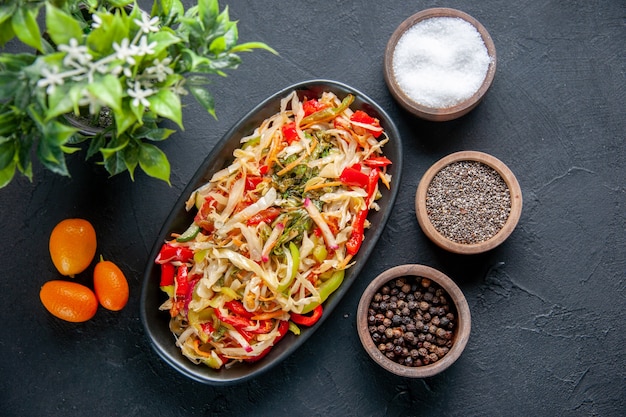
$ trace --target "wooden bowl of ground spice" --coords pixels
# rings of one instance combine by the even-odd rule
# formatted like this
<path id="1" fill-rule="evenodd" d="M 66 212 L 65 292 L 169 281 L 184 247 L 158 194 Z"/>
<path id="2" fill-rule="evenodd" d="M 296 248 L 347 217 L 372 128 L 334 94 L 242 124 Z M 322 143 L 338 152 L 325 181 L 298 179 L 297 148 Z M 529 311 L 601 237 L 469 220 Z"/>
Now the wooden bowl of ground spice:
<path id="1" fill-rule="evenodd" d="M 357 313 L 357 330 L 364 349 L 375 362 L 388 371 L 400 376 L 412 378 L 426 378 L 442 372 L 449 367 L 459 358 L 465 347 L 469 338 L 471 326 L 471 314 L 465 297 L 457 285 L 444 273 L 425 265 L 409 264 L 394 267 L 383 272 L 368 285 L 359 302 Z"/>
<path id="2" fill-rule="evenodd" d="M 430 121 L 448 121 L 465 115 L 479 104 L 491 85 L 495 75 L 496 65 L 496 54 L 494 42 L 483 25 L 467 13 L 452 8 L 430 8 L 412 15 L 399 25 L 392 35 L 387 44 L 384 57 L 384 77 L 390 91 L 399 104 L 413 114 Z"/>
<path id="3" fill-rule="evenodd" d="M 521 215 L 522 205 L 522 193 L 516 177 L 508 167 L 498 159 L 488 154 L 475 151 L 461 151 L 444 157 L 429 168 L 420 180 L 415 199 L 416 215 L 420 226 L 426 235 L 441 248 L 458 254 L 475 254 L 485 252 L 494 248 L 506 240 L 515 228 Z"/>

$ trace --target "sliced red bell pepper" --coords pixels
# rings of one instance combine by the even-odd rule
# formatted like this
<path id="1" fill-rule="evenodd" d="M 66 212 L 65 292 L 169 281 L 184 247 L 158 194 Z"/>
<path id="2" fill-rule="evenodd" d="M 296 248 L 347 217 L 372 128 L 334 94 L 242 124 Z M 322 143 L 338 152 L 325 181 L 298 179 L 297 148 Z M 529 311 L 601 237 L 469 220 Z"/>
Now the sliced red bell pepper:
<path id="1" fill-rule="evenodd" d="M 325 108 L 329 107 L 329 105 L 321 103 L 316 99 L 313 99 L 309 100 L 305 100 L 302 105 L 303 107 L 304 113 L 304 117 L 309 116 L 309 115 L 314 113 Z"/>
<path id="2" fill-rule="evenodd" d="M 266 165 L 263 165 L 259 167 L 259 173 L 262 175 L 266 175 L 268 173 L 269 169 L 270 168 Z"/>
<path id="3" fill-rule="evenodd" d="M 254 362 L 259 360 L 266 356 L 277 343 L 287 334 L 289 327 L 289 321 L 283 320 L 285 321 L 280 321 L 278 328 L 278 334 L 274 341 L 272 346 L 270 346 L 264 350 L 257 356 L 244 358 L 244 361 L 249 362 Z"/>
<path id="4" fill-rule="evenodd" d="M 175 278 L 176 287 L 175 294 L 177 299 L 184 299 L 187 295 L 189 291 L 188 269 L 187 265 L 183 264 L 183 265 L 179 266 Z"/>
<path id="5" fill-rule="evenodd" d="M 368 213 L 367 208 L 358 212 L 352 224 L 352 231 L 350 237 L 346 243 L 346 248 L 349 255 L 355 255 L 359 250 L 363 240 L 364 234 L 364 223 Z"/>
<path id="6" fill-rule="evenodd" d="M 379 177 L 379 172 L 377 168 L 373 168 L 368 177 L 367 191 L 368 195 L 366 200 L 367 206 L 366 208 L 358 212 L 352 224 L 352 231 L 350 237 L 346 243 L 346 247 L 348 254 L 355 255 L 360 248 L 364 237 L 364 224 L 369 210 L 369 206 L 373 197 Z"/>
<path id="7" fill-rule="evenodd" d="M 176 268 L 173 264 L 169 263 L 161 264 L 161 268 L 160 287 L 168 286 L 174 284 L 174 279 L 176 272 Z"/>
<path id="8" fill-rule="evenodd" d="M 162 247 L 162 248 L 154 262 L 160 264 L 168 263 L 173 261 L 177 261 L 185 263 L 193 258 L 193 251 L 187 247 L 181 246 L 174 246 L 166 242 Z"/>
<path id="9" fill-rule="evenodd" d="M 374 137 L 378 138 L 382 134 L 382 130 L 380 128 L 380 124 L 379 120 L 370 116 L 365 112 L 361 110 L 356 110 L 350 118 L 351 121 L 365 125 L 369 125 L 372 126 L 372 129 L 366 129 L 371 132 Z"/>
<path id="10" fill-rule="evenodd" d="M 368 178 L 367 193 L 367 199 L 366 201 L 369 208 L 369 206 L 374 196 L 374 191 L 375 193 L 377 183 L 378 183 L 380 171 L 375 168 L 370 171 Z"/>
<path id="11" fill-rule="evenodd" d="M 279 208 L 272 206 L 263 210 L 252 216 L 247 220 L 246 224 L 249 226 L 254 226 L 264 222 L 269 225 L 280 215 L 281 211 Z"/>
<path id="12" fill-rule="evenodd" d="M 309 327 L 313 325 L 322 317 L 323 311 L 322 305 L 321 304 L 314 308 L 311 316 L 294 313 L 290 313 L 290 319 L 296 324 Z"/>
<path id="13" fill-rule="evenodd" d="M 212 220 L 206 220 L 209 218 L 209 214 L 216 208 L 218 204 L 216 200 L 211 196 L 207 196 L 196 214 L 194 218 L 194 223 L 200 227 L 208 233 L 212 233 L 214 229 L 214 224 Z"/>
<path id="14" fill-rule="evenodd" d="M 241 302 L 237 300 L 232 300 L 225 303 L 224 304 L 225 307 L 232 312 L 238 315 L 246 318 L 249 319 L 253 316 L 253 313 L 247 311 Z"/>
<path id="15" fill-rule="evenodd" d="M 295 122 L 291 122 L 282 126 L 281 131 L 282 129 L 283 136 L 286 141 L 290 145 L 295 141 L 297 141 L 301 139 L 298 135 Z"/>
<path id="16" fill-rule="evenodd" d="M 254 325 L 254 324 L 250 319 L 240 316 L 236 314 L 223 314 L 219 308 L 215 308 L 215 313 L 218 319 L 222 322 L 230 325 L 238 329 L 248 327 Z"/>
<path id="17" fill-rule="evenodd" d="M 339 177 L 340 181 L 347 185 L 360 187 L 365 188 L 368 183 L 368 175 L 361 171 L 360 165 L 356 164 L 349 167 L 344 168 L 342 172 Z"/>
<path id="18" fill-rule="evenodd" d="M 245 187 L 245 191 L 248 191 L 255 190 L 258 185 L 263 181 L 263 177 L 253 176 L 247 176 L 246 179 Z"/>
<path id="19" fill-rule="evenodd" d="M 212 323 L 208 322 L 203 322 L 205 323 L 201 323 L 200 326 L 203 332 L 210 337 L 211 337 L 214 331 L 216 330 Z"/>
<path id="20" fill-rule="evenodd" d="M 393 162 L 387 158 L 383 156 L 379 157 L 371 157 L 363 161 L 363 164 L 370 167 L 384 167 L 389 165 Z"/>

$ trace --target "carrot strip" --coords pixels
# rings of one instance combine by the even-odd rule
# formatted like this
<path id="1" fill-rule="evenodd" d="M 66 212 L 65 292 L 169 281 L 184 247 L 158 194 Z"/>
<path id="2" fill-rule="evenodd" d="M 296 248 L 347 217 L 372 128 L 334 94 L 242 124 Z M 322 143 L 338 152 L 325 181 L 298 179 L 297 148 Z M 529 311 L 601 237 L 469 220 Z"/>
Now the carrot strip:
<path id="1" fill-rule="evenodd" d="M 196 354 L 197 354 L 204 357 L 211 357 L 211 354 L 208 352 L 202 351 L 199 346 L 201 340 L 195 339 L 193 343 L 193 348 Z"/>
<path id="2" fill-rule="evenodd" d="M 326 187 L 330 187 L 341 186 L 343 182 L 337 181 L 331 181 L 329 182 L 324 182 L 305 187 L 304 192 Z"/>
<path id="3" fill-rule="evenodd" d="M 282 310 L 277 310 L 275 311 L 262 313 L 251 317 L 252 320 L 267 320 L 282 316 L 285 312 Z"/>

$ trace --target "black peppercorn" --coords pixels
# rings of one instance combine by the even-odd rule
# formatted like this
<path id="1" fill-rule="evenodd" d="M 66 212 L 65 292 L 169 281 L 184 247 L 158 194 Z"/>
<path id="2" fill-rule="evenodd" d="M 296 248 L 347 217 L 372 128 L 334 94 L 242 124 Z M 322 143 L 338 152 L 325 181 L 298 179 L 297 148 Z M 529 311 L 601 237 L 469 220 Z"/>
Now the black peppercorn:
<path id="1" fill-rule="evenodd" d="M 390 359 L 405 366 L 423 366 L 441 359 L 452 348 L 453 330 L 455 318 L 447 293 L 434 282 L 425 278 L 402 277 L 382 287 L 373 297 L 368 309 L 367 320 L 369 333 L 380 351 Z"/>

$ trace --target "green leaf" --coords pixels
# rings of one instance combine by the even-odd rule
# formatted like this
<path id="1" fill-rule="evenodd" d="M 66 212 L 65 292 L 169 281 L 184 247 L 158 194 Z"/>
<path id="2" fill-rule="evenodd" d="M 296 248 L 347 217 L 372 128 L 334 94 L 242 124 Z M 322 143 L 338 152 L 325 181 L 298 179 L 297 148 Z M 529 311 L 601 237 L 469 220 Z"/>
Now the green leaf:
<path id="1" fill-rule="evenodd" d="M 2 188 L 8 185 L 12 180 L 15 174 L 17 164 L 14 160 L 13 162 L 4 168 L 0 170 L 0 188 Z"/>
<path id="2" fill-rule="evenodd" d="M 124 159 L 124 154 L 123 150 L 131 143 L 128 136 L 123 135 L 121 136 L 114 136 L 108 144 L 106 148 L 101 148 L 100 151 L 103 156 L 105 169 L 112 175 L 116 175 L 126 170 L 126 165 Z"/>
<path id="3" fill-rule="evenodd" d="M 56 87 L 54 90 L 48 97 L 48 110 L 45 121 L 49 121 L 62 114 L 71 112 L 74 108 L 74 103 L 70 91 L 73 87 L 68 84 L 64 84 Z"/>
<path id="4" fill-rule="evenodd" d="M 250 52 L 254 49 L 262 49 L 270 52 L 276 55 L 279 55 L 278 52 L 266 44 L 262 42 L 249 42 L 245 43 L 242 43 L 230 49 L 230 53 L 245 52 Z"/>
<path id="5" fill-rule="evenodd" d="M 168 138 L 171 134 L 176 132 L 174 130 L 163 128 L 149 128 L 144 126 L 140 128 L 135 131 L 135 136 L 138 137 L 147 139 L 151 141 L 162 141 Z"/>
<path id="6" fill-rule="evenodd" d="M 87 150 L 86 158 L 84 159 L 88 159 L 90 158 L 99 152 L 100 152 L 101 147 L 102 149 L 106 144 L 106 137 L 102 134 L 96 134 L 90 141 L 89 146 Z"/>
<path id="7" fill-rule="evenodd" d="M 154 145 L 146 143 L 140 143 L 139 150 L 138 160 L 141 168 L 147 175 L 164 181 L 171 185 L 169 180 L 170 174 L 170 165 L 166 156 L 159 148 Z"/>
<path id="8" fill-rule="evenodd" d="M 0 170 L 3 170 L 11 164 L 15 162 L 16 151 L 17 151 L 14 141 L 0 136 Z"/>
<path id="9" fill-rule="evenodd" d="M 14 54 L 8 53 L 0 54 L 0 65 L 6 69 L 4 70 L 18 72 L 35 62 L 36 56 L 30 53 L 18 53 Z"/>
<path id="10" fill-rule="evenodd" d="M 220 36 L 212 41 L 209 47 L 210 52 L 215 55 L 218 55 L 222 53 L 226 50 L 226 40 L 224 36 Z"/>
<path id="11" fill-rule="evenodd" d="M 40 161 L 44 166 L 54 173 L 65 176 L 69 176 L 69 172 L 67 168 L 64 154 L 60 146 L 55 146 L 51 145 L 51 141 L 44 137 L 39 143 L 37 150 L 37 154 Z"/>
<path id="12" fill-rule="evenodd" d="M 209 29 L 213 27 L 216 21 L 219 14 L 219 2 L 216 0 L 198 0 L 198 16 L 203 24 L 205 29 Z"/>
<path id="13" fill-rule="evenodd" d="M 114 7 L 122 8 L 129 5 L 133 3 L 134 0 L 108 0 L 109 4 Z"/>
<path id="14" fill-rule="evenodd" d="M 14 13 L 11 20 L 13 30 L 18 38 L 24 43 L 38 50 L 43 52 L 41 37 L 38 24 L 37 25 L 36 17 L 38 13 L 38 8 L 32 9 L 25 7 L 19 7 Z"/>
<path id="15" fill-rule="evenodd" d="M 223 36 L 226 42 L 225 49 L 228 50 L 232 49 L 237 44 L 238 38 L 238 32 L 236 23 L 232 22 L 226 32 Z"/>
<path id="16" fill-rule="evenodd" d="M 102 55 L 108 55 L 113 53 L 113 43 L 121 44 L 122 40 L 129 37 L 131 19 L 127 17 L 125 18 L 120 14 L 111 15 L 110 13 L 98 13 L 102 20 L 101 26 L 91 31 L 87 38 L 87 44 L 90 49 Z"/>
<path id="17" fill-rule="evenodd" d="M 160 90 L 158 93 L 147 98 L 150 103 L 150 109 L 160 116 L 168 119 L 176 123 L 182 129 L 184 129 L 182 121 L 182 108 L 179 96 L 170 90 Z"/>
<path id="18" fill-rule="evenodd" d="M 0 72 L 0 100 L 10 97 L 14 96 L 18 88 L 21 83 L 21 80 L 17 78 L 17 74 L 10 72 Z"/>
<path id="19" fill-rule="evenodd" d="M 166 16 L 170 13 L 172 5 L 172 0 L 154 0 L 153 3 L 151 11 L 151 15 L 154 16 L 158 15 L 161 16 Z"/>
<path id="20" fill-rule="evenodd" d="M 132 105 L 131 99 L 129 97 L 128 99 L 128 106 L 130 110 L 130 111 L 134 117 L 134 121 L 133 125 L 137 124 L 135 125 L 141 126 L 143 123 L 143 118 L 146 114 L 144 105 L 140 103 L 139 104 L 138 106 Z"/>
<path id="21" fill-rule="evenodd" d="M 182 57 L 189 72 L 196 72 L 199 67 L 204 66 L 210 66 L 211 62 L 208 58 L 200 56 L 193 51 L 189 49 L 185 48 L 181 52 Z"/>
<path id="22" fill-rule="evenodd" d="M 8 4 L 0 5 L 0 24 L 1 24 L 7 21 L 10 21 L 15 9 L 16 5 L 15 3 L 13 4 Z"/>
<path id="23" fill-rule="evenodd" d="M 206 110 L 210 114 L 216 119 L 215 107 L 215 103 L 212 94 L 208 90 L 201 86 L 191 85 L 187 85 L 189 90 L 201 106 L 202 105 Z"/>
<path id="24" fill-rule="evenodd" d="M 1 23 L 0 24 L 0 46 L 4 47 L 5 44 L 9 41 L 14 38 L 15 34 L 15 33 L 12 26 L 11 20 L 7 20 Z"/>
<path id="25" fill-rule="evenodd" d="M 60 147 L 66 144 L 69 140 L 78 130 L 75 128 L 67 125 L 63 123 L 57 121 L 53 121 L 46 124 L 43 131 L 44 135 L 44 139 L 48 141 L 50 145 L 56 147 Z"/>
<path id="26" fill-rule="evenodd" d="M 148 43 L 157 42 L 157 46 L 154 48 L 155 53 L 152 55 L 158 55 L 164 50 L 170 46 L 174 44 L 182 42 L 182 39 L 170 32 L 164 29 L 160 31 L 149 35 Z"/>
<path id="27" fill-rule="evenodd" d="M 130 104 L 129 100 L 123 100 L 121 111 L 114 111 L 115 122 L 118 135 L 126 131 L 138 121 L 136 113 L 132 110 Z"/>
<path id="28" fill-rule="evenodd" d="M 107 159 L 124 149 L 128 144 L 130 139 L 126 138 L 123 142 L 118 145 L 113 147 L 101 148 L 100 151 L 105 159 Z"/>
<path id="29" fill-rule="evenodd" d="M 104 166 L 108 173 L 113 176 L 125 171 L 127 169 L 125 164 L 124 157 L 122 153 L 115 153 L 109 158 L 104 161 Z"/>
<path id="30" fill-rule="evenodd" d="M 32 146 L 34 142 L 34 136 L 39 134 L 39 132 L 33 130 L 25 134 L 21 139 L 21 141 L 17 142 L 18 150 L 18 163 L 17 167 L 25 176 L 32 180 L 32 165 L 31 154 Z"/>
<path id="31" fill-rule="evenodd" d="M 77 152 L 81 150 L 80 148 L 67 146 L 61 146 L 61 150 L 66 154 L 72 154 Z"/>
<path id="32" fill-rule="evenodd" d="M 0 136 L 8 136 L 16 132 L 18 128 L 20 122 L 19 117 L 12 111 L 10 110 L 0 114 Z"/>
<path id="33" fill-rule="evenodd" d="M 95 80 L 95 81 L 87 86 L 87 90 L 100 101 L 115 111 L 120 111 L 123 91 L 120 81 L 117 77 L 111 74 L 109 74 Z"/>
<path id="34" fill-rule="evenodd" d="M 60 9 L 49 4 L 46 4 L 46 21 L 47 31 L 54 43 L 58 45 L 67 44 L 73 38 L 80 42 L 83 36 L 83 32 L 79 23 L 71 16 Z"/>
<path id="35" fill-rule="evenodd" d="M 123 154 L 124 163 L 127 169 L 132 180 L 134 181 L 134 172 L 138 164 L 139 158 L 139 147 L 135 142 L 131 142 L 131 144 L 124 149 Z"/>

